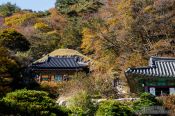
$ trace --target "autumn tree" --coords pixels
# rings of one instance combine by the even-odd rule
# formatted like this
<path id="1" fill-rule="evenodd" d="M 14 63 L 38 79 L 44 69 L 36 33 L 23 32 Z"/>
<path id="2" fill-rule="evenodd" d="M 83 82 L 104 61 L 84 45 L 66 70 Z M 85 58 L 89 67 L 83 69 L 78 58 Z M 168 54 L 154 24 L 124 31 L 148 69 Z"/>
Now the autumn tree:
<path id="1" fill-rule="evenodd" d="M 65 27 L 62 37 L 61 43 L 65 48 L 80 49 L 80 45 L 82 40 L 82 30 L 85 25 L 94 17 L 95 13 L 97 13 L 99 9 L 102 5 L 102 3 L 98 1 L 94 0 L 80 0 L 82 1 L 76 0 L 57 0 L 56 3 L 55 7 L 56 7 L 58 11 L 67 16 L 67 24 Z M 78 17 L 73 17 L 76 16 Z"/>
<path id="2" fill-rule="evenodd" d="M 0 5 L 0 15 L 7 17 L 5 16 L 11 16 L 12 14 L 21 10 L 19 7 L 14 4 L 12 4 L 9 2 L 8 2 L 5 4 Z"/>
<path id="3" fill-rule="evenodd" d="M 96 12 L 98 9 L 102 4 L 102 3 L 97 0 L 57 0 L 56 3 L 56 8 L 61 12 L 70 16 L 76 16 L 82 13 L 92 12 Z"/>
<path id="4" fill-rule="evenodd" d="M 68 48 L 75 49 L 79 47 L 81 43 L 82 35 L 81 31 L 83 24 L 81 18 L 71 18 L 73 19 L 69 19 L 69 21 L 66 27 L 65 28 L 64 32 L 63 33 L 61 43 L 63 46 L 63 47 Z"/>
<path id="5" fill-rule="evenodd" d="M 3 46 L 13 51 L 26 51 L 30 48 L 30 44 L 29 41 L 24 37 L 26 36 L 24 36 L 13 29 L 4 29 L 6 30 L 2 30 L 0 33 L 0 42 L 1 46 Z"/>
<path id="6" fill-rule="evenodd" d="M 134 21 L 132 25 L 132 33 L 138 41 L 140 41 L 143 46 L 146 46 L 146 51 L 145 52 L 150 55 L 162 55 L 160 54 L 152 54 L 148 51 L 152 51 L 152 50 L 156 51 L 156 49 L 154 45 L 162 42 L 158 42 L 165 39 L 168 41 L 173 38 L 174 38 L 175 35 L 173 34 L 175 33 L 174 28 L 174 17 L 173 13 L 175 12 L 175 7 L 174 9 L 175 1 L 173 0 L 161 0 L 153 1 L 155 0 L 151 0 L 147 1 L 136 1 L 133 3 L 133 7 L 132 9 Z M 165 49 L 161 51 L 166 53 L 169 53 L 167 52 L 172 50 L 170 49 Z"/>
<path id="7" fill-rule="evenodd" d="M 0 55 L 1 53 L 0 61 L 1 65 L 0 66 L 0 96 L 1 96 L 5 94 L 10 91 L 11 91 L 12 87 L 11 89 L 11 85 L 14 80 L 14 78 L 15 80 L 18 75 L 19 77 L 19 75 L 18 71 L 19 72 L 18 68 L 19 70 L 19 66 L 17 62 L 11 57 L 9 52 L 6 48 L 2 47 L 0 47 Z"/>
<path id="8" fill-rule="evenodd" d="M 66 16 L 65 16 L 59 12 L 56 8 L 53 8 L 49 10 L 50 16 L 49 18 L 51 26 L 52 26 L 52 28 L 58 31 L 62 34 L 62 33 L 64 30 L 64 28 L 67 24 L 67 20 Z"/>
<path id="9" fill-rule="evenodd" d="M 5 20 L 5 25 L 12 27 L 24 26 L 31 25 L 36 23 L 35 19 L 37 18 L 38 14 L 30 12 L 19 12 L 9 17 L 6 17 Z"/>
<path id="10" fill-rule="evenodd" d="M 113 5 L 112 3 L 110 7 L 108 6 L 103 7 L 99 12 L 99 15 L 97 19 L 92 21 L 90 25 L 83 29 L 83 38 L 81 47 L 85 53 L 93 53 L 92 55 L 95 57 L 98 62 L 98 64 L 96 64 L 95 71 L 97 82 L 102 82 L 107 79 L 101 77 L 100 75 L 104 75 L 109 78 L 109 85 L 112 85 L 112 79 L 115 82 L 116 79 L 123 80 L 125 80 L 123 72 L 126 70 L 125 64 L 132 52 L 139 49 L 140 50 L 138 43 L 131 34 L 131 26 L 133 22 L 132 11 L 132 1 L 128 0 L 122 1 L 117 0 Z M 105 90 L 109 92 L 107 96 L 108 96 L 112 95 L 115 90 L 115 97 L 118 93 L 122 93 L 122 91 L 126 92 L 128 90 L 124 88 L 122 88 L 123 90 L 120 89 L 120 92 L 117 88 L 121 85 L 118 83 L 115 87 L 109 86 L 108 90 L 104 89 Z M 113 92 L 111 91 L 110 90 L 113 90 Z"/>

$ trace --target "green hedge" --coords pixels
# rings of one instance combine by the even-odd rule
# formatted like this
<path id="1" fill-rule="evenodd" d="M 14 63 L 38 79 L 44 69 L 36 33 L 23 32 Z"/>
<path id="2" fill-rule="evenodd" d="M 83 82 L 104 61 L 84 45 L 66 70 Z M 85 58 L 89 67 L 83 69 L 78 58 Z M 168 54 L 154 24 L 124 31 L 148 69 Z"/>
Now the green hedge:
<path id="1" fill-rule="evenodd" d="M 98 109 L 96 113 L 96 116 L 129 116 L 127 115 L 132 116 L 133 113 L 131 108 L 126 105 L 123 103 L 121 103 L 117 101 L 111 100 L 106 100 L 108 101 L 104 101 L 100 103 Z"/>
<path id="2" fill-rule="evenodd" d="M 54 101 L 48 96 L 48 93 L 42 91 L 28 90 L 24 89 L 22 90 L 18 90 L 14 92 L 9 93 L 5 96 L 7 97 L 2 98 L 2 100 L 0 100 L 0 114 L 7 115 L 22 115 L 38 116 L 42 116 L 47 115 L 47 116 L 51 115 L 55 115 L 67 116 L 68 114 L 68 110 L 65 109 L 56 105 Z"/>
<path id="3" fill-rule="evenodd" d="M 156 105 L 163 105 L 160 103 L 159 102 L 156 98 L 156 97 L 149 93 L 145 93 L 147 92 L 143 93 L 140 95 L 140 99 L 136 101 L 133 102 L 133 108 L 136 112 L 137 111 L 145 107 Z"/>

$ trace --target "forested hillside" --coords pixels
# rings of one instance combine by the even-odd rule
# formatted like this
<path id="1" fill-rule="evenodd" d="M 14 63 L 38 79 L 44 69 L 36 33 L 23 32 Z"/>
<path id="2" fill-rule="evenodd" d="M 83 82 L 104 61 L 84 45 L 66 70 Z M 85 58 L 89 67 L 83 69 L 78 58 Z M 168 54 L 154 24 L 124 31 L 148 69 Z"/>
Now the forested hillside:
<path id="1" fill-rule="evenodd" d="M 57 0 L 55 7 L 47 11 L 37 12 L 29 10 L 22 10 L 17 6 L 10 3 L 4 4 L 0 6 L 0 13 L 4 20 L 0 33 L 1 45 L 4 49 L 10 50 L 16 58 L 20 58 L 21 64 L 26 65 L 38 59 L 56 49 L 61 48 L 65 48 L 74 49 L 79 51 L 97 61 L 98 61 L 94 68 L 94 72 L 92 75 L 98 78 L 98 75 L 108 75 L 103 78 L 118 77 L 125 80 L 123 73 L 128 67 L 147 65 L 146 64 L 147 59 L 151 56 L 174 56 L 175 38 L 175 0 L 148 0 L 142 1 L 138 0 L 110 1 L 85 0 L 81 1 L 75 0 L 68 1 Z M 23 36 L 23 40 L 17 38 L 16 34 Z M 30 48 L 28 47 L 30 42 Z"/>
<path id="2" fill-rule="evenodd" d="M 67 48 L 76 50 L 90 58 L 95 62 L 91 67 L 92 71 L 88 79 L 84 79 L 82 73 L 78 79 L 65 83 L 59 85 L 59 87 L 66 86 L 63 91 L 61 88 L 61 93 L 66 96 L 67 95 L 74 94 L 74 92 L 84 90 L 92 95 L 106 98 L 117 98 L 121 96 L 128 96 L 128 86 L 123 72 L 129 67 L 143 66 L 147 65 L 147 62 L 150 56 L 154 56 L 175 57 L 175 0 L 57 0 L 54 8 L 52 8 L 47 11 L 40 11 L 38 12 L 26 9 L 27 10 L 22 9 L 15 5 L 10 3 L 0 5 L 0 55 L 1 53 L 0 62 L 0 96 L 4 96 L 8 92 L 28 86 L 24 83 L 23 79 L 28 77 L 25 72 L 28 65 L 57 49 L 63 49 Z M 115 79 L 119 79 L 122 89 L 115 88 L 111 83 Z M 45 86 L 41 89 L 44 90 L 53 92 L 56 85 L 51 85 L 51 89 L 47 90 Z"/>

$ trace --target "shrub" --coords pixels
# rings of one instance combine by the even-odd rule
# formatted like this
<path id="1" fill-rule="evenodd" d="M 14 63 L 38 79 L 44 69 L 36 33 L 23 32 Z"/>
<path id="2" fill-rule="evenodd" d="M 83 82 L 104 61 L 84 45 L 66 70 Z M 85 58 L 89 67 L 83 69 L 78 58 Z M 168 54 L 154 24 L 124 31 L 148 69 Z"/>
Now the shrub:
<path id="1" fill-rule="evenodd" d="M 156 97 L 149 93 L 142 93 L 139 100 L 135 101 L 133 104 L 133 109 L 135 110 L 139 110 L 143 108 L 144 107 L 155 105 L 161 105 L 157 99 L 155 98 Z"/>
<path id="2" fill-rule="evenodd" d="M 5 24 L 8 26 L 14 26 L 15 27 L 16 26 L 20 26 L 26 23 L 27 22 L 31 21 L 29 20 L 34 20 L 37 16 L 37 14 L 33 13 L 17 13 L 9 17 L 6 17 L 5 20 Z"/>
<path id="3" fill-rule="evenodd" d="M 59 96 L 60 88 L 62 88 L 63 84 L 64 83 L 47 82 L 43 82 L 40 84 L 40 88 L 38 89 L 48 92 L 50 97 L 55 98 L 57 98 Z"/>
<path id="4" fill-rule="evenodd" d="M 175 108 L 175 95 L 172 95 L 168 96 L 162 96 L 159 98 L 160 102 L 162 102 L 164 107 L 170 110 L 171 112 L 170 111 L 171 115 L 169 116 L 174 116 Z"/>
<path id="5" fill-rule="evenodd" d="M 68 107 L 72 112 L 72 115 L 75 116 L 73 115 L 84 116 L 93 116 L 96 110 L 96 109 L 93 103 L 92 102 L 90 96 L 86 93 L 88 92 L 82 91 L 80 92 L 78 92 L 70 101 L 70 103 Z"/>
<path id="6" fill-rule="evenodd" d="M 55 115 L 67 115 L 67 111 L 64 109 L 56 105 L 51 98 L 48 97 L 48 93 L 42 91 L 30 90 L 22 89 L 24 90 L 18 90 L 14 92 L 9 93 L 0 101 L 0 105 L 1 113 L 5 115 L 33 115 L 31 116 L 36 115 Z"/>
<path id="7" fill-rule="evenodd" d="M 47 32 L 51 30 L 49 26 L 49 25 L 46 24 L 42 22 L 38 22 L 40 23 L 36 23 L 34 26 L 34 28 L 44 32 Z"/>
<path id="8" fill-rule="evenodd" d="M 117 101 L 109 100 L 105 101 L 104 101 L 100 103 L 98 109 L 96 113 L 96 116 L 126 116 L 130 115 L 131 116 L 132 114 L 132 109 L 126 105 Z"/>

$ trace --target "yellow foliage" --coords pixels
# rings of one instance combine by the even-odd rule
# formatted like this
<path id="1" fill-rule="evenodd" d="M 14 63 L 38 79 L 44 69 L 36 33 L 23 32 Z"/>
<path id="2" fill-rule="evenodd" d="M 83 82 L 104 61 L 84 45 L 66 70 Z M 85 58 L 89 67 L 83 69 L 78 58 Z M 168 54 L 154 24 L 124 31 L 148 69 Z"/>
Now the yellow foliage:
<path id="1" fill-rule="evenodd" d="M 58 32 L 55 30 L 53 31 L 51 31 L 47 32 L 47 35 L 54 36 L 58 36 Z"/>
<path id="2" fill-rule="evenodd" d="M 129 29 L 130 27 L 130 25 L 133 20 L 132 16 L 132 12 L 131 7 L 133 0 L 123 0 L 119 2 L 119 0 L 116 5 L 117 5 L 116 11 L 117 10 L 119 16 L 118 17 L 122 24 L 126 29 Z"/>
<path id="3" fill-rule="evenodd" d="M 105 40 L 104 37 L 106 33 L 107 35 L 108 31 L 105 27 L 100 26 L 102 27 L 98 27 L 98 31 L 91 29 L 87 28 L 83 28 L 82 35 L 83 35 L 81 47 L 82 48 L 84 53 L 88 53 L 93 51 L 97 54 L 95 55 L 98 55 L 102 53 L 101 51 L 102 51 Z"/>
<path id="4" fill-rule="evenodd" d="M 170 47 L 171 47 L 170 42 L 166 40 L 161 40 L 157 42 L 152 46 L 151 50 L 152 49 L 156 49 L 159 50 L 160 49 L 164 49 Z"/>
<path id="5" fill-rule="evenodd" d="M 46 24 L 42 22 L 38 22 L 40 23 L 36 23 L 34 26 L 34 28 L 42 31 L 50 29 L 48 28 L 50 27 Z"/>
<path id="6" fill-rule="evenodd" d="M 118 21 L 119 20 L 115 18 L 111 18 L 107 20 L 107 24 L 114 26 Z"/>
<path id="7" fill-rule="evenodd" d="M 5 24 L 8 26 L 18 26 L 22 24 L 26 21 L 33 18 L 37 17 L 37 14 L 33 13 L 16 13 L 18 14 L 14 14 L 14 15 L 10 17 L 6 17 L 5 20 Z"/>
<path id="8" fill-rule="evenodd" d="M 150 5 L 146 7 L 145 6 L 144 11 L 146 13 L 152 13 L 154 10 L 152 5 Z"/>
<path id="9" fill-rule="evenodd" d="M 82 34 L 83 34 L 82 44 L 81 47 L 85 53 L 87 53 L 93 50 L 93 46 L 92 46 L 94 42 L 94 39 L 95 35 L 91 30 L 87 28 L 83 28 Z"/>
<path id="10" fill-rule="evenodd" d="M 127 61 L 125 65 L 126 69 L 128 67 L 135 67 L 146 66 L 147 64 L 147 60 L 144 59 L 142 55 L 143 54 L 137 53 L 132 53 Z"/>

